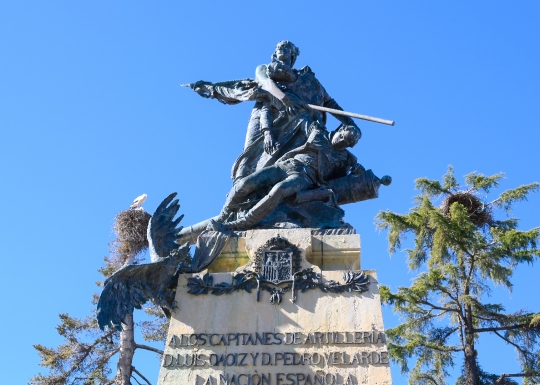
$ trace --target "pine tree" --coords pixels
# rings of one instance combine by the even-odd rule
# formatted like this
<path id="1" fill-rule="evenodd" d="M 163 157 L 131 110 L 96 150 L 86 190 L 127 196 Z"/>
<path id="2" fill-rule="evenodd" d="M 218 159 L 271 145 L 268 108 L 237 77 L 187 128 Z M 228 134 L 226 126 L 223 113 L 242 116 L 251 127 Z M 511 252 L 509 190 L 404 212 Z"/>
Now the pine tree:
<path id="1" fill-rule="evenodd" d="M 461 186 L 456 180 L 451 166 L 441 182 L 424 178 L 415 181 L 420 193 L 415 199 L 415 205 L 408 214 L 398 214 L 390 211 L 380 212 L 377 217 L 377 227 L 388 230 L 389 250 L 391 254 L 401 247 L 406 235 L 414 234 L 414 246 L 406 250 L 409 268 L 420 272 L 409 287 L 399 287 L 396 293 L 385 286 L 381 287 L 381 299 L 402 317 L 403 323 L 388 331 L 390 357 L 400 365 L 403 373 L 409 372 L 409 384 L 442 385 L 448 382 L 448 369 L 456 363 L 462 363 L 463 375 L 457 380 L 458 385 L 517 384 L 512 378 L 523 377 L 524 384 L 540 384 L 540 314 L 525 310 L 508 313 L 502 304 L 490 303 L 486 300 L 494 284 L 512 290 L 511 278 L 516 267 L 521 264 L 532 264 L 539 256 L 540 229 L 536 228 L 526 231 L 518 230 L 518 221 L 515 217 L 496 221 L 493 216 L 502 210 L 509 213 L 516 202 L 526 200 L 528 193 L 540 191 L 540 184 L 534 183 L 506 191 L 490 202 L 485 202 L 481 199 L 500 183 L 503 174 L 488 176 L 475 172 L 465 176 L 466 186 Z M 482 370 L 475 344 L 485 332 L 494 335 L 516 350 L 521 372 L 508 374 L 489 374 Z M 416 364 L 409 369 L 409 361 L 416 357 Z M 437 200 L 442 200 L 441 205 L 436 205 Z"/>
<path id="2" fill-rule="evenodd" d="M 160 308 L 153 305 L 143 307 L 149 317 L 145 321 L 134 323 L 132 314 L 127 316 L 122 326 L 123 330 L 119 332 L 114 329 L 100 330 L 95 314 L 95 306 L 99 297 L 95 294 L 92 302 L 94 309 L 91 316 L 80 319 L 73 317 L 66 313 L 59 314 L 61 323 L 55 328 L 64 341 L 58 348 L 49 348 L 39 344 L 34 345 L 41 359 L 40 365 L 49 369 L 47 374 L 38 374 L 30 380 L 30 385 L 130 385 L 132 378 L 138 384 L 151 384 L 149 380 L 133 366 L 133 357 L 136 350 L 141 349 L 154 352 L 161 356 L 164 352 L 147 345 L 135 343 L 134 327 L 140 327 L 143 338 L 147 341 L 160 342 L 164 344 L 168 327 L 168 321 Z M 99 270 L 105 279 L 127 263 L 139 262 L 148 245 L 146 238 L 146 229 L 150 215 L 140 210 L 126 210 L 117 215 L 115 223 L 116 240 L 111 243 L 111 256 L 105 257 L 103 266 Z M 113 377 L 111 367 L 113 358 L 118 355 L 118 361 L 116 372 Z M 102 287 L 103 282 L 97 282 L 98 287 Z"/>

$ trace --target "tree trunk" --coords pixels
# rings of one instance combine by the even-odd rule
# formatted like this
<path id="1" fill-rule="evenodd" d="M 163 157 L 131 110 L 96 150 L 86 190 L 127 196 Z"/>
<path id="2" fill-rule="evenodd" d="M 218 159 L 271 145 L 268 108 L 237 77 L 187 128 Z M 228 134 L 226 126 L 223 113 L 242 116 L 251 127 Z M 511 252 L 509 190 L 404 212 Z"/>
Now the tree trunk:
<path id="1" fill-rule="evenodd" d="M 479 376 L 477 363 L 476 358 L 476 350 L 474 349 L 474 345 L 466 345 L 465 350 L 465 385 L 479 385 Z"/>
<path id="2" fill-rule="evenodd" d="M 472 314 L 472 309 L 470 305 L 465 305 L 465 343 L 466 343 L 464 351 L 465 359 L 465 369 L 464 367 L 465 375 L 465 385 L 479 385 L 479 378 L 478 367 L 476 358 L 477 354 L 474 344 L 474 330 Z M 466 288 L 466 294 L 469 295 L 469 290 Z"/>
<path id="3" fill-rule="evenodd" d="M 127 314 L 122 325 L 123 329 L 120 335 L 120 354 L 117 366 L 117 372 L 115 380 L 115 385 L 130 385 L 130 380 L 132 372 L 132 363 L 135 349 L 134 330 L 133 314 Z"/>

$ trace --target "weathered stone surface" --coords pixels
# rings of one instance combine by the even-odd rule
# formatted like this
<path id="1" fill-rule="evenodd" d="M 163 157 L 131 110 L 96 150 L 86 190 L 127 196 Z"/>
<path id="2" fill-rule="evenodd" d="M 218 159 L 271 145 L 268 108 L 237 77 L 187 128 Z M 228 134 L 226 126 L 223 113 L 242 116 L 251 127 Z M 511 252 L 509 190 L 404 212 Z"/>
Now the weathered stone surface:
<path id="1" fill-rule="evenodd" d="M 307 259 L 311 263 L 320 267 L 322 271 L 341 270 L 360 270 L 360 235 L 355 234 L 349 235 L 315 235 L 312 239 L 312 248 L 311 253 Z"/>
<path id="2" fill-rule="evenodd" d="M 268 240 L 279 235 L 297 245 L 302 252 L 302 256 L 309 264 L 317 266 L 321 270 L 325 271 L 338 270 L 360 270 L 360 235 L 356 234 L 340 235 L 312 235 L 313 229 L 281 229 L 279 230 L 258 230 L 246 231 L 244 236 L 230 238 L 219 256 L 208 269 L 209 273 L 226 272 L 231 272 L 247 264 L 257 248 Z"/>
<path id="3" fill-rule="evenodd" d="M 179 280 L 176 297 L 178 307 L 173 315 L 158 384 L 229 385 L 282 384 L 365 384 L 390 385 L 391 381 L 376 275 L 376 271 L 365 271 L 370 277 L 369 290 L 365 292 L 326 293 L 318 289 L 297 292 L 296 302 L 292 303 L 292 291 L 283 292 L 281 305 L 270 304 L 270 293 L 261 290 L 259 303 L 255 287 L 250 293 L 242 290 L 220 296 L 208 294 L 194 295 L 188 293 L 188 279 L 194 275 L 182 275 Z M 326 256 L 351 263 L 353 250 L 357 250 L 355 259 L 359 266 L 359 239 L 358 235 L 332 236 L 312 236 L 309 229 L 296 230 L 263 230 L 247 232 L 244 240 L 229 241 L 224 251 L 225 260 L 232 260 L 243 254 L 252 258 L 255 251 L 267 241 L 278 234 L 297 246 L 302 252 L 302 269 L 312 265 L 305 260 L 315 261 L 321 260 L 324 267 Z M 343 281 L 344 271 L 323 269 L 322 274 L 325 280 Z M 233 272 L 213 273 L 214 285 L 222 282 L 232 283 Z M 221 264 L 231 269 L 235 264 Z M 327 267 L 337 266 L 334 260 Z M 239 249 L 244 243 L 246 249 Z"/>
<path id="4" fill-rule="evenodd" d="M 208 272 L 212 273 L 221 272 L 231 272 L 248 263 L 249 259 L 248 251 L 246 249 L 246 237 L 231 237 L 218 257 L 209 268 Z"/>

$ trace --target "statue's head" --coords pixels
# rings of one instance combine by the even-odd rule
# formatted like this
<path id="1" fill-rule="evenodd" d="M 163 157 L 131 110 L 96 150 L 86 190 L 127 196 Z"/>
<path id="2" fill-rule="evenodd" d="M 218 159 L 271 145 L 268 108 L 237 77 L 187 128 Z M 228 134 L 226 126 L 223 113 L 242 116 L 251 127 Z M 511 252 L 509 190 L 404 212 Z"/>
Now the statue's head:
<path id="1" fill-rule="evenodd" d="M 271 58 L 273 62 L 277 60 L 287 63 L 290 59 L 290 67 L 293 67 L 296 60 L 300 53 L 299 48 L 289 41 L 283 40 L 278 43 L 274 52 Z"/>
<path id="2" fill-rule="evenodd" d="M 361 137 L 361 131 L 357 126 L 353 125 L 342 125 L 332 133 L 332 139 L 331 137 L 333 147 L 337 149 L 344 149 L 348 147 L 353 147 L 357 144 Z"/>

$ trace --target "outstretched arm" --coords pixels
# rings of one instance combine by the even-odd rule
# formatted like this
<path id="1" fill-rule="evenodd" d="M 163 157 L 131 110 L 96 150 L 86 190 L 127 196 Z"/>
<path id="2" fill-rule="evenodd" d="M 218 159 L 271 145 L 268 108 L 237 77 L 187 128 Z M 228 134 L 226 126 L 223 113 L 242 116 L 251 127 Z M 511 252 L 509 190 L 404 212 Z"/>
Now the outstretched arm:
<path id="1" fill-rule="evenodd" d="M 188 85 L 202 97 L 216 99 L 225 104 L 237 104 L 243 101 L 262 99 L 268 99 L 268 94 L 259 88 L 257 82 L 250 79 L 246 79 L 244 80 L 236 80 L 214 83 L 206 81 L 198 81 Z"/>

